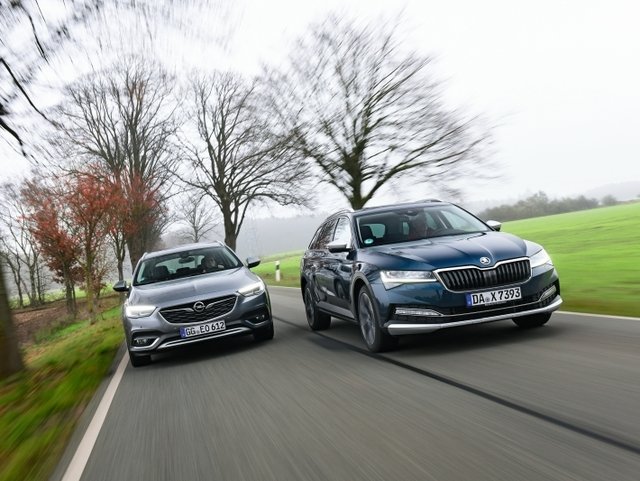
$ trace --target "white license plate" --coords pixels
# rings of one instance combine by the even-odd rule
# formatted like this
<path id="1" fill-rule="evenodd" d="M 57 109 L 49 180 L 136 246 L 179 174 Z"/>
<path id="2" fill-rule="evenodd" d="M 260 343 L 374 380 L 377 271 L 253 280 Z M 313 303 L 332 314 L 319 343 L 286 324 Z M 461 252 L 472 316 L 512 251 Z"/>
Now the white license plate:
<path id="1" fill-rule="evenodd" d="M 221 320 L 198 325 L 195 326 L 183 327 L 180 328 L 180 336 L 183 338 L 187 338 L 195 336 L 203 335 L 225 330 L 226 328 L 225 322 Z"/>
<path id="2" fill-rule="evenodd" d="M 466 303 L 468 307 L 496 304 L 507 302 L 513 300 L 521 299 L 521 292 L 519 287 L 501 289 L 492 291 L 472 293 L 466 294 Z"/>

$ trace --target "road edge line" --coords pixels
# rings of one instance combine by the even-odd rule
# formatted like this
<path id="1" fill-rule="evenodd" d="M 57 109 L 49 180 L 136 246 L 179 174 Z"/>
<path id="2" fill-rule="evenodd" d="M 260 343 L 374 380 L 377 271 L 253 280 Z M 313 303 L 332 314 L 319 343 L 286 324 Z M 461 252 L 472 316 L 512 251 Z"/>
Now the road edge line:
<path id="1" fill-rule="evenodd" d="M 605 314 L 589 313 L 577 312 L 571 311 L 559 310 L 555 313 L 564 314 L 577 315 L 581 316 L 592 317 L 601 317 L 624 320 L 640 321 L 640 318 L 636 317 L 626 316 L 621 316 Z"/>
<path id="2" fill-rule="evenodd" d="M 123 375 L 128 362 L 128 357 L 125 351 L 112 378 L 109 383 L 91 420 L 70 462 L 67 467 L 61 481 L 79 481 L 85 468 L 103 424 Z"/>

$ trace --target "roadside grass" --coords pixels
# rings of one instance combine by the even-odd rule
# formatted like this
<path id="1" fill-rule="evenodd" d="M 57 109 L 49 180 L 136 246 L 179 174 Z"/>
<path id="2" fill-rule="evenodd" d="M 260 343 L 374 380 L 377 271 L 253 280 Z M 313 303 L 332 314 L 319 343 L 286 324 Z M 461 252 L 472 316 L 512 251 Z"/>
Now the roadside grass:
<path id="1" fill-rule="evenodd" d="M 505 223 L 502 230 L 543 245 L 551 256 L 560 276 L 562 296 L 564 300 L 562 309 L 571 311 L 640 317 L 640 202 L 614 206 Z M 269 285 L 299 287 L 299 272 L 300 254 L 286 253 L 270 256 L 271 262 L 266 262 L 253 269 Z M 281 282 L 275 282 L 275 259 L 280 260 Z"/>
<path id="2" fill-rule="evenodd" d="M 55 468 L 66 446 L 80 416 L 113 363 L 114 356 L 123 339 L 118 306 L 103 312 L 103 318 L 92 325 L 87 321 L 78 322 L 56 331 L 24 351 L 26 371 L 0 383 L 0 481 L 27 480 L 47 480 Z"/>
<path id="3" fill-rule="evenodd" d="M 281 253 L 271 255 L 260 258 L 262 263 L 274 262 L 279 259 L 282 263 L 283 258 L 290 258 L 296 257 L 300 258 L 304 254 L 304 250 L 299 250 L 295 251 L 292 251 Z"/>
<path id="4" fill-rule="evenodd" d="M 562 309 L 574 311 L 638 317 L 640 313 L 640 203 L 633 203 L 505 223 L 502 230 L 542 244 L 551 256 L 560 277 L 562 295 L 564 302 Z"/>
<path id="5" fill-rule="evenodd" d="M 265 259 L 274 259 L 263 262 L 258 266 L 251 270 L 258 275 L 269 285 L 291 287 L 299 287 L 300 283 L 300 274 L 299 269 L 302 252 L 297 253 L 287 253 L 270 256 Z M 276 260 L 280 260 L 281 282 L 275 282 Z"/>

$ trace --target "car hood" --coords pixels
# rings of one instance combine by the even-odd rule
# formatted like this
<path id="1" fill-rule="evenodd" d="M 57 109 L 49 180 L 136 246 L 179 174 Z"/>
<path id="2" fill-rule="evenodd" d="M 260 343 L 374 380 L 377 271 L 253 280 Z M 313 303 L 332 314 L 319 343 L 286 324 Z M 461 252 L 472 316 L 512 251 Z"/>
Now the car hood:
<path id="1" fill-rule="evenodd" d="M 162 307 L 203 299 L 217 297 L 234 293 L 240 288 L 259 280 L 257 276 L 245 267 L 228 270 L 145 285 L 135 286 L 131 290 L 128 302 L 132 304 L 146 304 Z"/>
<path id="2" fill-rule="evenodd" d="M 487 232 L 428 239 L 414 242 L 368 248 L 360 260 L 375 265 L 379 268 L 391 270 L 434 269 L 467 265 L 474 265 L 480 267 L 490 267 L 503 260 L 523 257 L 534 254 L 540 247 L 535 244 L 510 234 L 495 232 Z M 490 260 L 489 264 L 480 264 L 480 257 L 486 257 Z"/>

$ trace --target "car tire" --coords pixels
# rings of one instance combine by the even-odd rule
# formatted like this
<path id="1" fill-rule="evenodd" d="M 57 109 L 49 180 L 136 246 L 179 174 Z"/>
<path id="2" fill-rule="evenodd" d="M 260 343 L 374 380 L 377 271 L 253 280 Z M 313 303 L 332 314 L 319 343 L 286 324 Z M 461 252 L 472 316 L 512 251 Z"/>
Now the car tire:
<path id="1" fill-rule="evenodd" d="M 254 340 L 259 342 L 273 339 L 274 335 L 274 326 L 272 321 L 268 326 L 257 329 L 253 331 L 253 336 Z"/>
<path id="2" fill-rule="evenodd" d="M 363 287 L 358 294 L 358 305 L 357 316 L 363 340 L 368 349 L 372 352 L 382 352 L 387 351 L 397 346 L 398 342 L 398 338 L 390 335 L 383 330 L 380 325 L 379 315 L 374 305 L 373 297 L 367 289 Z"/>
<path id="3" fill-rule="evenodd" d="M 135 354 L 130 351 L 129 350 L 129 354 L 131 365 L 134 367 L 140 367 L 145 366 L 151 363 L 151 356 L 149 355 L 143 355 Z"/>
<path id="4" fill-rule="evenodd" d="M 547 323 L 551 317 L 551 313 L 543 313 L 537 314 L 512 319 L 516 325 L 521 328 L 532 328 L 539 327 Z"/>
<path id="5" fill-rule="evenodd" d="M 319 310 L 316 304 L 310 287 L 307 285 L 304 292 L 304 300 L 306 317 L 311 330 L 315 331 L 328 329 L 330 327 L 331 319 L 330 315 Z"/>

